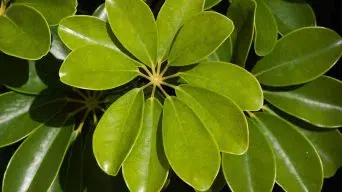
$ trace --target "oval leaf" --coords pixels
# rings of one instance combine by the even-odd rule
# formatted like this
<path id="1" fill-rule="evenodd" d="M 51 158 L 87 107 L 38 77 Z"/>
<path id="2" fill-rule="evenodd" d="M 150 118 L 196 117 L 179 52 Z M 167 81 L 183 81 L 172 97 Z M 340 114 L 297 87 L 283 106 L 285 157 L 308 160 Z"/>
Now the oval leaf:
<path id="1" fill-rule="evenodd" d="M 12 4 L 7 10 L 5 16 L 0 16 L 0 50 L 9 55 L 17 57 L 24 59 L 35 60 L 39 59 L 48 53 L 50 46 L 50 31 L 47 23 L 43 16 L 36 10 L 30 7 L 24 5 L 20 5 Z"/>
<path id="2" fill-rule="evenodd" d="M 234 23 L 235 28 L 231 36 L 232 40 L 233 51 L 233 55 L 232 62 L 237 64 L 240 66 L 244 67 L 247 59 L 252 42 L 253 37 L 254 33 L 254 26 L 256 6 L 256 2 L 252 0 L 234 0 L 230 5 L 228 9 L 227 15 Z"/>
<path id="3" fill-rule="evenodd" d="M 101 4 L 93 13 L 92 15 L 102 20 L 107 22 L 108 20 L 107 13 L 105 8 L 105 4 Z"/>
<path id="4" fill-rule="evenodd" d="M 219 147 L 222 152 L 237 154 L 243 154 L 247 150 L 248 146 L 248 129 L 247 122 L 245 116 L 240 108 L 230 100 L 225 97 L 210 91 L 200 88 L 194 87 L 187 85 L 181 85 L 176 91 L 177 98 L 178 98 L 185 103 L 192 109 L 202 122 L 207 129 L 211 132 Z"/>
<path id="5" fill-rule="evenodd" d="M 58 29 L 58 33 L 63 42 L 72 50 L 89 45 L 101 45 L 112 49 L 119 50 L 111 39 L 110 34 L 107 27 L 107 23 L 104 21 L 92 16 L 74 16 L 68 17 L 63 19 L 60 23 Z"/>
<path id="6" fill-rule="evenodd" d="M 253 120 L 255 124 L 265 136 L 271 145 L 276 155 L 276 181 L 285 191 L 304 191 L 317 192 L 321 191 L 323 180 L 323 175 L 322 164 L 316 151 L 307 139 L 292 125 L 286 121 L 274 115 L 266 113 L 256 113 L 256 117 Z"/>
<path id="7" fill-rule="evenodd" d="M 122 85 L 127 83 L 132 80 L 139 75 L 138 63 L 122 53 L 103 46 L 97 45 L 88 45 L 90 46 L 83 47 L 76 50 L 71 53 L 64 62 L 60 70 L 59 75 L 62 82 L 71 86 L 87 89 L 98 90 L 102 90 L 114 88 Z"/>
<path id="8" fill-rule="evenodd" d="M 342 165 L 342 136 L 340 132 L 336 129 L 337 130 L 317 130 L 299 129 L 310 141 L 318 153 L 322 162 L 323 166 L 324 176 L 326 177 L 330 177 L 334 176 L 336 172 Z"/>
<path id="9" fill-rule="evenodd" d="M 276 172 L 275 157 L 271 147 L 264 136 L 261 132 L 251 120 L 248 120 L 248 125 L 250 133 L 250 141 L 248 150 L 245 154 L 241 155 L 235 155 L 223 153 L 222 158 L 222 168 L 227 182 L 232 191 L 242 191 L 251 192 L 255 191 L 266 192 L 271 192 L 275 181 Z M 259 174 L 262 173 L 262 176 Z"/>
<path id="10" fill-rule="evenodd" d="M 144 108 L 143 121 L 141 131 L 136 142 L 133 147 L 132 150 L 122 166 L 123 175 L 128 186 L 131 191 L 161 191 L 166 181 L 168 174 L 168 163 L 166 159 L 163 147 L 160 122 L 161 122 L 162 105 L 155 98 L 151 98 L 146 101 Z"/>
<path id="11" fill-rule="evenodd" d="M 71 51 L 62 41 L 58 33 L 58 26 L 52 26 L 54 27 L 50 27 L 52 39 L 51 45 L 50 52 L 56 59 L 61 60 L 65 60 L 67 56 Z"/>
<path id="12" fill-rule="evenodd" d="M 152 12 L 147 4 L 141 0 L 106 0 L 106 8 L 110 25 L 115 35 L 125 48 L 133 54 L 137 58 L 145 64 L 151 66 L 156 64 L 157 50 L 157 30 L 155 20 Z"/>
<path id="13" fill-rule="evenodd" d="M 288 34 L 279 40 L 273 52 L 262 59 L 256 64 L 252 71 L 261 83 L 270 86 L 286 86 L 299 84 L 308 82 L 320 76 L 330 69 L 335 64 L 342 54 L 342 38 L 335 32 L 329 29 L 314 27 L 309 27 L 300 29 Z"/>
<path id="14" fill-rule="evenodd" d="M 257 4 L 257 6 L 255 14 L 255 37 L 254 48 L 257 55 L 262 56 L 268 55 L 274 48 L 275 47 L 278 36 L 277 25 L 276 21 L 271 11 L 268 6 L 264 3 L 264 0 L 256 0 Z"/>
<path id="15" fill-rule="evenodd" d="M 337 128 L 342 126 L 342 82 L 335 79 L 329 77 L 323 76 L 311 82 L 301 86 L 291 89 L 275 91 L 264 90 L 265 99 L 273 105 L 287 113 L 288 113 L 314 125 L 322 127 L 328 127 Z"/>
<path id="16" fill-rule="evenodd" d="M 191 109 L 180 101 L 174 97 L 169 97 L 165 100 L 163 114 L 163 142 L 167 158 L 172 168 L 180 178 L 196 190 L 204 191 L 209 189 L 219 171 L 220 165 L 220 155 L 217 144 L 216 144 L 211 135 Z"/>
<path id="17" fill-rule="evenodd" d="M 55 1 L 57 0 L 16 0 L 15 3 L 18 4 L 18 3 L 22 4 L 27 5 L 36 9 L 41 13 L 42 13 L 50 25 L 57 25 L 62 18 L 72 15 L 76 13 L 77 1 L 78 0 L 58 0 L 58 2 Z"/>
<path id="18" fill-rule="evenodd" d="M 314 12 L 310 6 L 309 4 L 304 1 L 297 2 L 285 0 L 264 0 L 271 9 L 276 19 L 279 32 L 284 35 L 292 31 L 293 30 L 308 26 L 314 26 L 316 25 L 316 21 Z"/>
<path id="19" fill-rule="evenodd" d="M 169 57 L 169 61 L 170 65 L 175 66 L 183 66 L 193 64 L 200 61 L 208 56 L 214 52 L 229 36 L 232 32 L 234 28 L 233 22 L 226 17 L 218 13 L 209 11 L 210 12 L 203 12 L 193 17 L 185 23 L 179 32 L 172 46 Z"/>
<path id="20" fill-rule="evenodd" d="M 52 184 L 58 172 L 68 147 L 73 134 L 73 126 L 67 126 L 53 127 L 46 125 L 44 125 L 38 129 L 22 143 L 13 156 L 9 164 L 5 173 L 3 187 L 3 192 L 18 191 L 16 192 L 37 191 L 47 191 Z"/>
<path id="21" fill-rule="evenodd" d="M 212 8 L 213 7 L 222 1 L 223 0 L 205 0 L 205 4 L 204 9 L 207 9 L 205 10 Z"/>
<path id="22" fill-rule="evenodd" d="M 132 148 L 132 147 L 135 142 L 140 130 L 143 108 L 143 104 L 144 97 L 142 89 L 133 89 L 113 103 L 106 111 L 99 122 L 95 130 L 93 137 L 93 150 L 97 162 L 103 171 L 110 175 L 117 175 L 122 164 L 127 157 Z"/>
<path id="23" fill-rule="evenodd" d="M 253 110 L 257 111 L 262 107 L 263 103 L 263 97 L 262 90 L 260 85 L 254 76 L 244 69 L 233 64 L 222 62 L 204 62 L 206 63 L 201 63 L 192 69 L 181 74 L 182 79 L 183 79 L 188 83 L 195 86 L 204 88 L 223 95 L 231 99 L 235 103 L 243 110 Z"/>
<path id="24" fill-rule="evenodd" d="M 231 62 L 233 53 L 233 50 L 231 37 L 229 37 L 216 51 L 209 56 L 208 55 L 207 61 L 218 61 Z"/>
<path id="25" fill-rule="evenodd" d="M 204 0 L 166 0 L 161 9 L 158 15 L 157 21 L 158 37 L 158 62 L 161 63 L 167 55 L 175 37 L 178 31 L 185 21 L 194 16 L 200 13 L 203 9 Z"/>

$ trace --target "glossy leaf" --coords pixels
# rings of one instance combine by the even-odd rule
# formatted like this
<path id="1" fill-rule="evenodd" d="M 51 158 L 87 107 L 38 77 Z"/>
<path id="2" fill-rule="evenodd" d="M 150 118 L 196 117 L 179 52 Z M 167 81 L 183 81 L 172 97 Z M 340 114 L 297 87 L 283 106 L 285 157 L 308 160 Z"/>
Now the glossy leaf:
<path id="1" fill-rule="evenodd" d="M 337 130 L 315 130 L 299 129 L 310 141 L 318 153 L 322 162 L 323 166 L 324 176 L 326 177 L 330 177 L 334 176 L 336 172 L 342 165 L 342 137 L 341 133 Z"/>
<path id="2" fill-rule="evenodd" d="M 323 76 L 311 82 L 301 86 L 286 90 L 272 91 L 265 90 L 264 93 L 266 100 L 278 108 L 288 113 L 314 125 L 322 127 L 338 127 L 342 126 L 342 99 L 342 82 L 332 78 L 325 76 Z"/>
<path id="3" fill-rule="evenodd" d="M 179 32 L 175 40 L 170 52 L 169 58 L 169 62 L 171 66 L 183 66 L 193 64 L 200 61 L 205 58 L 211 54 L 229 37 L 232 32 L 234 28 L 233 22 L 224 16 L 215 12 L 208 11 L 210 12 L 203 12 L 193 17 L 185 23 Z"/>
<path id="4" fill-rule="evenodd" d="M 256 53 L 260 56 L 264 56 L 269 54 L 274 48 L 276 44 L 278 35 L 277 26 L 276 20 L 275 19 L 270 9 L 264 2 L 264 0 L 256 0 L 257 4 L 257 6 L 255 14 L 255 37 L 254 48 Z"/>
<path id="5" fill-rule="evenodd" d="M 158 38 L 158 62 L 164 61 L 164 58 L 168 56 L 169 50 L 177 33 L 181 27 L 184 23 L 186 21 L 190 18 L 198 14 L 203 10 L 204 0 L 166 0 L 159 12 L 157 20 Z"/>
<path id="6" fill-rule="evenodd" d="M 244 69 L 233 64 L 222 62 L 204 62 L 206 63 L 201 63 L 192 69 L 181 74 L 181 78 L 191 85 L 204 88 L 212 91 L 227 97 L 231 99 L 235 103 L 243 110 L 258 110 L 262 107 L 263 101 L 263 96 L 261 88 L 258 82 L 253 75 Z"/>
<path id="7" fill-rule="evenodd" d="M 307 191 L 318 192 L 321 190 L 323 182 L 323 171 L 321 162 L 317 153 L 309 141 L 292 125 L 279 117 L 266 113 L 255 113 L 256 117 L 253 120 L 256 126 L 260 129 L 271 145 L 276 155 L 276 181 L 285 191 Z"/>
<path id="8" fill-rule="evenodd" d="M 110 36 L 110 32 L 108 30 L 106 22 L 102 20 L 92 16 L 88 16 L 82 15 L 84 16 L 74 16 L 65 18 L 59 23 L 58 33 L 63 42 L 72 50 L 73 50 L 90 45 L 101 45 L 115 50 L 119 50 L 114 43 Z"/>
<path id="9" fill-rule="evenodd" d="M 248 125 L 250 133 L 250 141 L 248 150 L 245 154 L 241 155 L 235 155 L 223 153 L 222 156 L 222 168 L 226 179 L 228 184 L 232 191 L 242 191 L 251 192 L 255 191 L 270 192 L 272 191 L 275 180 L 276 172 L 275 157 L 271 147 L 268 143 L 265 137 L 261 132 L 251 120 L 249 120 Z M 262 176 L 259 174 L 262 173 Z"/>
<path id="10" fill-rule="evenodd" d="M 9 145 L 20 140 L 28 135 L 35 129 L 40 126 L 40 123 L 35 121 L 31 119 L 28 113 L 30 106 L 33 101 L 34 97 L 30 96 L 23 95 L 16 93 L 12 92 L 8 92 L 0 95 L 0 111 L 2 111 L 0 114 L 0 145 L 1 147 Z"/>
<path id="11" fill-rule="evenodd" d="M 36 9 L 45 17 L 49 24 L 50 25 L 54 25 L 58 24 L 61 19 L 68 16 L 72 15 L 76 13 L 77 1 L 78 0 L 58 0 L 58 2 L 55 1 L 57 0 L 16 0 L 15 3 L 18 4 L 22 4 L 27 5 Z"/>
<path id="12" fill-rule="evenodd" d="M 65 60 L 67 56 L 71 51 L 63 42 L 60 37 L 58 33 L 58 26 L 54 26 L 50 27 L 52 39 L 51 44 L 50 52 L 56 59 L 61 60 Z"/>
<path id="13" fill-rule="evenodd" d="M 96 90 L 102 90 L 114 88 L 127 83 L 137 77 L 139 73 L 138 66 L 137 62 L 122 53 L 103 46 L 97 45 L 92 45 L 80 48 L 70 54 L 64 62 L 60 70 L 59 74 L 62 82 L 69 85 L 80 88 Z"/>
<path id="14" fill-rule="evenodd" d="M 262 59 L 255 65 L 252 71 L 262 84 L 272 86 L 286 86 L 299 84 L 308 82 L 320 76 L 330 69 L 335 64 L 342 54 L 342 38 L 335 32 L 329 29 L 313 27 L 309 27 L 300 29 L 288 34 L 279 40 L 273 52 Z"/>
<path id="15" fill-rule="evenodd" d="M 241 66 L 244 67 L 246 62 L 247 58 L 251 45 L 254 33 L 254 25 L 256 6 L 256 2 L 252 0 L 235 0 L 229 5 L 227 16 L 233 21 L 235 28 L 231 36 L 232 40 L 233 50 L 233 55 L 232 62 Z"/>
<path id="16" fill-rule="evenodd" d="M 209 56 L 208 55 L 207 61 L 218 61 L 231 62 L 233 53 L 232 41 L 230 37 L 216 50 L 216 51 Z"/>
<path id="17" fill-rule="evenodd" d="M 246 119 L 241 109 L 229 99 L 225 97 L 210 91 L 200 88 L 194 87 L 187 85 L 181 85 L 176 91 L 177 98 L 178 98 L 189 106 L 199 118 L 202 122 L 205 127 L 209 130 L 218 144 L 220 151 L 228 153 L 239 154 L 243 154 L 247 150 L 248 146 L 248 128 Z"/>
<path id="18" fill-rule="evenodd" d="M 3 54 L 0 54 L 0 84 L 4 85 L 8 88 L 12 90 L 26 94 L 31 94 L 35 95 L 40 93 L 39 92 L 46 88 L 46 85 L 42 81 L 38 75 L 36 70 L 35 61 L 29 61 L 23 60 Z"/>
<path id="19" fill-rule="evenodd" d="M 101 4 L 93 13 L 92 15 L 98 18 L 99 19 L 100 19 L 107 22 L 108 20 L 107 13 L 105 8 L 105 4 Z"/>
<path id="20" fill-rule="evenodd" d="M 144 108 L 143 121 L 141 131 L 129 155 L 123 164 L 122 168 L 124 177 L 127 184 L 130 190 L 135 192 L 142 191 L 160 191 L 163 187 L 166 181 L 168 174 L 168 165 L 163 148 L 160 119 L 161 121 L 162 106 L 157 99 L 151 98 L 146 101 Z"/>
<path id="21" fill-rule="evenodd" d="M 9 164 L 4 177 L 3 190 L 4 192 L 17 191 L 15 192 L 38 191 L 47 191 L 53 182 L 57 174 L 72 137 L 73 130 L 73 126 L 68 126 L 52 127 L 47 125 L 43 125 L 32 134 L 22 143 L 13 156 Z"/>
<path id="22" fill-rule="evenodd" d="M 314 12 L 310 6 L 309 4 L 304 1 L 298 2 L 293 2 L 286 0 L 264 0 L 271 9 L 276 19 L 279 32 L 284 35 L 296 29 L 309 26 L 314 26 L 316 25 L 316 21 Z"/>
<path id="23" fill-rule="evenodd" d="M 49 50 L 50 46 L 50 31 L 47 23 L 43 16 L 36 10 L 30 7 L 24 5 L 20 5 L 12 4 L 6 11 L 6 16 L 0 16 L 0 37 L 0 51 L 12 56 L 18 57 L 24 59 L 36 60 L 47 54 Z"/>
<path id="24" fill-rule="evenodd" d="M 223 0 L 205 0 L 205 3 L 204 7 L 205 9 L 209 9 L 221 2 Z"/>
<path id="25" fill-rule="evenodd" d="M 143 108 L 143 102 L 144 96 L 141 89 L 133 89 L 113 103 L 106 111 L 99 122 L 95 130 L 93 138 L 93 150 L 97 161 L 102 170 L 108 174 L 113 176 L 117 175 L 122 164 L 127 157 L 133 146 L 140 131 Z"/>
<path id="26" fill-rule="evenodd" d="M 173 170 L 182 180 L 195 189 L 202 191 L 209 189 L 219 171 L 220 165 L 220 156 L 218 147 L 211 135 L 193 111 L 186 105 L 174 97 L 169 97 L 165 99 L 163 114 L 163 140 L 166 156 Z"/>
<path id="27" fill-rule="evenodd" d="M 157 30 L 155 20 L 153 14 L 148 5 L 144 2 L 140 0 L 106 0 L 106 8 L 110 25 L 115 35 L 125 48 L 133 54 L 137 58 L 145 64 L 151 66 L 156 64 L 157 52 Z"/>

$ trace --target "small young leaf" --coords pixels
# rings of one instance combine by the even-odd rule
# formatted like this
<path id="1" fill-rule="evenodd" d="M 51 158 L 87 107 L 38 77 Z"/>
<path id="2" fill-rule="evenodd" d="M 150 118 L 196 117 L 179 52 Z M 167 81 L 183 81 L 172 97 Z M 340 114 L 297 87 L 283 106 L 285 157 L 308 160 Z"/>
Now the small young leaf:
<path id="1" fill-rule="evenodd" d="M 284 35 L 296 29 L 309 26 L 314 26 L 316 25 L 316 21 L 314 12 L 310 6 L 309 4 L 304 1 L 296 2 L 285 0 L 264 0 L 264 1 L 271 9 L 271 10 L 275 16 L 276 19 L 279 32 Z"/>
<path id="2" fill-rule="evenodd" d="M 133 54 L 137 58 L 142 62 L 147 65 L 151 66 L 156 64 L 157 54 L 157 30 L 155 20 L 153 14 L 147 4 L 141 0 L 106 0 L 106 8 L 110 25 L 115 35 L 125 48 Z"/>
<path id="3" fill-rule="evenodd" d="M 60 70 L 59 74 L 62 82 L 69 85 L 80 88 L 96 90 L 102 90 L 114 88 L 122 85 L 127 83 L 139 75 L 138 63 L 122 53 L 106 47 L 98 45 L 88 45 L 90 46 L 83 47 L 76 50 L 71 53 L 64 62 Z"/>
<path id="4" fill-rule="evenodd" d="M 127 157 L 133 146 L 140 131 L 144 101 L 143 91 L 140 89 L 133 89 L 113 103 L 106 111 L 99 122 L 95 130 L 93 137 L 93 150 L 98 164 L 103 171 L 110 175 L 117 175 L 122 164 Z"/>
<path id="5" fill-rule="evenodd" d="M 262 84 L 272 86 L 289 86 L 308 82 L 320 76 L 330 69 L 337 61 L 340 57 L 342 52 L 342 38 L 335 32 L 329 29 L 320 27 L 306 27 L 292 32 L 284 36 L 278 42 L 274 50 L 258 62 L 254 67 L 252 71 Z"/>
<path id="6" fill-rule="evenodd" d="M 287 113 L 288 113 L 314 125 L 319 126 L 324 128 L 329 127 L 333 127 L 337 128 L 342 126 L 342 82 L 332 78 L 325 76 L 323 76 L 311 82 L 292 89 L 283 90 L 277 91 L 272 91 L 264 90 L 264 94 L 267 101 L 273 105 Z"/>
<path id="7" fill-rule="evenodd" d="M 264 0 L 256 0 L 257 4 L 257 6 L 255 14 L 255 39 L 254 46 L 256 53 L 260 56 L 264 56 L 269 54 L 274 48 L 276 44 L 277 38 L 278 37 L 277 24 L 275 19 L 271 11 L 268 6 L 264 3 Z"/>
<path id="8" fill-rule="evenodd" d="M 181 78 L 191 85 L 204 88 L 225 96 L 231 99 L 235 103 L 243 110 L 253 110 L 257 111 L 262 107 L 263 103 L 263 96 L 261 87 L 255 77 L 246 70 L 236 65 L 228 63 L 222 62 L 204 62 L 206 63 L 201 63 L 192 69 L 181 74 Z"/>
<path id="9" fill-rule="evenodd" d="M 17 192 L 32 191 L 47 191 L 50 187 L 55 179 L 61 165 L 66 152 L 69 146 L 69 144 L 73 135 L 73 125 L 66 126 L 62 124 L 58 127 L 52 127 L 45 124 L 35 131 L 22 143 L 13 156 L 5 173 L 3 187 L 3 192 L 19 191 Z"/>
<path id="10" fill-rule="evenodd" d="M 248 129 L 247 122 L 245 116 L 240 108 L 230 100 L 228 98 L 207 90 L 187 85 L 181 85 L 176 91 L 177 98 L 178 98 L 189 106 L 195 113 L 200 119 L 206 128 L 213 134 L 214 138 L 218 144 L 220 151 L 227 153 L 239 154 L 243 154 L 247 150 L 248 146 Z"/>
<path id="11" fill-rule="evenodd" d="M 328 178 L 334 176 L 336 172 L 342 165 L 342 136 L 340 132 L 336 129 L 337 130 L 315 130 L 299 129 L 310 141 L 318 153 L 322 162 L 323 166 L 324 176 Z"/>
<path id="12" fill-rule="evenodd" d="M 49 24 L 50 25 L 57 25 L 62 18 L 72 15 L 76 13 L 77 1 L 78 0 L 58 0 L 58 2 L 55 1 L 57 0 L 15 0 L 15 4 L 23 4 L 34 8 L 38 10 L 45 17 Z"/>
<path id="13" fill-rule="evenodd" d="M 47 23 L 43 16 L 35 9 L 28 6 L 23 5 L 19 5 L 13 4 L 8 8 L 6 12 L 6 16 L 0 16 L 0 51 L 1 51 L 9 55 L 24 59 L 35 60 L 39 59 L 48 53 L 50 46 L 50 31 Z"/>
<path id="14" fill-rule="evenodd" d="M 179 32 L 171 49 L 169 57 L 169 62 L 171 66 L 183 66 L 193 64 L 200 61 L 205 58 L 211 54 L 229 37 L 232 32 L 234 28 L 233 22 L 231 20 L 224 16 L 215 12 L 207 11 L 209 12 L 203 12 L 193 17 L 185 23 Z"/>
<path id="15" fill-rule="evenodd" d="M 232 62 L 237 64 L 240 66 L 244 67 L 246 62 L 249 51 L 251 46 L 254 33 L 254 25 L 256 6 L 256 2 L 253 0 L 234 0 L 230 6 L 229 5 L 227 16 L 233 21 L 235 28 L 231 36 L 232 40 L 233 51 L 233 55 Z"/>
<path id="16" fill-rule="evenodd" d="M 163 141 L 167 159 L 175 173 L 184 181 L 196 190 L 204 191 L 209 189 L 218 173 L 220 166 L 220 154 L 217 145 L 211 135 L 193 111 L 187 106 L 176 98 L 174 97 L 169 97 L 165 100 L 163 114 Z"/>
<path id="17" fill-rule="evenodd" d="M 204 8 L 205 10 L 209 9 L 213 7 L 222 1 L 223 0 L 205 0 L 205 4 Z"/>
<path id="18" fill-rule="evenodd" d="M 122 166 L 123 175 L 128 186 L 131 191 L 160 191 L 163 187 L 166 181 L 168 174 L 168 165 L 163 148 L 160 119 L 161 121 L 162 106 L 156 98 L 151 98 L 146 101 L 144 108 L 143 121 L 141 131 L 136 142 L 133 147 L 132 150 Z"/>
<path id="19" fill-rule="evenodd" d="M 309 141 L 291 124 L 277 116 L 262 112 L 254 114 L 257 116 L 252 119 L 257 127 L 260 129 L 271 145 L 276 155 L 276 182 L 286 191 L 307 191 L 318 192 L 321 190 L 323 182 L 323 171 L 321 162 L 319 158 L 318 154 Z"/>
<path id="20" fill-rule="evenodd" d="M 158 62 L 162 62 L 168 55 L 169 50 L 174 39 L 178 31 L 185 21 L 194 16 L 198 14 L 203 10 L 204 0 L 166 0 L 161 9 L 158 15 L 157 21 L 158 37 Z"/>
<path id="21" fill-rule="evenodd" d="M 67 45 L 67 47 L 73 50 L 89 45 L 100 45 L 119 51 L 119 50 L 111 38 L 107 27 L 107 23 L 104 21 L 92 16 L 74 16 L 68 17 L 63 19 L 60 23 L 58 29 L 58 33 L 63 42 Z"/>
<path id="22" fill-rule="evenodd" d="M 248 150 L 245 154 L 241 155 L 235 155 L 223 153 L 222 156 L 222 167 L 225 177 L 230 188 L 234 191 L 248 191 L 252 192 L 254 191 L 271 192 L 275 181 L 276 172 L 275 157 L 273 151 L 271 147 L 268 143 L 265 137 L 252 121 L 248 119 L 248 124 L 250 136 L 250 141 Z M 259 174 L 262 173 L 262 176 Z"/>

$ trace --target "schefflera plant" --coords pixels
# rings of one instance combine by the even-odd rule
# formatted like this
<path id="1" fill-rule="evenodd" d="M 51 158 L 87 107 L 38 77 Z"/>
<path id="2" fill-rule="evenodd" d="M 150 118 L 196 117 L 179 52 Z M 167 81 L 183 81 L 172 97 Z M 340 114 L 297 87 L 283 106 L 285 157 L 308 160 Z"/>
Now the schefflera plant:
<path id="1" fill-rule="evenodd" d="M 204 10 L 204 0 L 167 0 L 162 7 L 156 19 L 148 6 L 141 0 L 106 0 L 105 5 L 109 23 L 91 16 L 74 16 L 63 19 L 60 23 L 58 31 L 62 40 L 72 51 L 63 63 L 59 74 L 62 82 L 78 88 L 94 90 L 106 90 L 121 86 L 135 79 L 139 81 L 140 87 L 134 87 L 111 105 L 106 111 L 96 127 L 93 137 L 93 151 L 99 166 L 109 175 L 117 175 L 121 167 L 126 184 L 131 191 L 160 191 L 165 184 L 170 168 L 185 182 L 197 190 L 204 191 L 210 188 L 220 169 L 221 161 L 220 153 L 243 154 L 248 148 L 248 124 L 243 111 L 257 111 L 263 106 L 263 96 L 261 87 L 255 77 L 246 70 L 234 64 L 223 62 L 200 62 L 216 50 L 230 35 L 234 29 L 234 24 L 230 19 L 218 13 Z"/>

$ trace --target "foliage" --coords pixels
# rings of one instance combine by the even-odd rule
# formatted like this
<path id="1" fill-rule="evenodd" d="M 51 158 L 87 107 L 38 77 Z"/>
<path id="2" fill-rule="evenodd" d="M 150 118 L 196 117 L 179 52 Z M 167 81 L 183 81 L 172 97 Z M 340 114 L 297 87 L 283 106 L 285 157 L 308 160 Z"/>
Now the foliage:
<path id="1" fill-rule="evenodd" d="M 197 191 L 218 191 L 226 184 L 234 191 L 271 191 L 276 183 L 286 191 L 321 191 L 324 178 L 332 177 L 342 165 L 342 137 L 337 128 L 342 127 L 342 81 L 323 75 L 335 65 L 342 55 L 342 39 L 339 34 L 327 28 L 316 26 L 315 16 L 308 3 L 279 0 L 233 0 L 229 5 L 227 15 L 209 10 L 221 0 L 166 0 L 159 10 L 151 9 L 149 1 L 135 0 L 107 0 L 91 15 L 75 15 L 77 0 L 62 0 L 57 3 L 52 0 L 18 0 L 14 1 L 1 1 L 0 16 L 0 81 L 9 91 L 0 95 L 0 146 L 5 149 L 20 143 L 5 170 L 2 186 L 4 192 L 21 191 L 159 191 L 176 186 L 177 178 Z M 253 52 L 259 57 L 250 71 L 246 66 L 247 59 Z"/>

